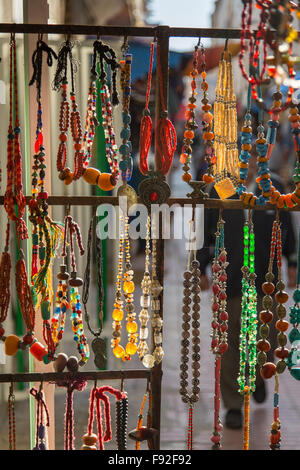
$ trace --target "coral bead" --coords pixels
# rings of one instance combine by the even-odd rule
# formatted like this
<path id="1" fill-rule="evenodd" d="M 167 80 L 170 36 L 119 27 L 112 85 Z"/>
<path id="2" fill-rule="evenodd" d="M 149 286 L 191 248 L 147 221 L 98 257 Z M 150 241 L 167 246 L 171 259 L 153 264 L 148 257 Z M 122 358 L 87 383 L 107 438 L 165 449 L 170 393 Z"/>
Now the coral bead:
<path id="1" fill-rule="evenodd" d="M 11 335 L 7 336 L 4 343 L 5 349 L 5 354 L 9 356 L 13 356 L 18 351 L 18 347 L 20 340 L 18 336 L 14 335 Z"/>
<path id="2" fill-rule="evenodd" d="M 118 345 L 113 348 L 113 353 L 117 358 L 121 358 L 124 357 L 125 353 L 125 351 L 123 347 L 119 345 Z"/>
<path id="3" fill-rule="evenodd" d="M 124 315 L 123 310 L 119 309 L 114 309 L 112 313 L 112 316 L 113 320 L 118 321 L 122 321 Z"/>
<path id="4" fill-rule="evenodd" d="M 98 187 L 104 191 L 110 191 L 116 187 L 112 184 L 111 179 L 111 174 L 107 173 L 101 173 L 99 176 L 98 183 Z"/>
<path id="5" fill-rule="evenodd" d="M 276 365 L 270 362 L 266 362 L 262 367 L 260 371 L 260 373 L 263 379 L 268 379 L 275 375 L 276 371 Z"/>
<path id="6" fill-rule="evenodd" d="M 87 168 L 84 173 L 83 176 L 84 181 L 85 181 L 90 184 L 94 185 L 98 184 L 98 180 L 101 174 L 102 173 L 98 170 L 94 168 Z"/>
<path id="7" fill-rule="evenodd" d="M 129 342 L 126 347 L 126 353 L 130 355 L 134 355 L 136 353 L 137 349 L 137 345 L 135 343 Z"/>
<path id="8" fill-rule="evenodd" d="M 284 320 L 278 320 L 275 325 L 276 329 L 279 331 L 283 332 L 287 330 L 289 326 L 289 322 Z"/>
<path id="9" fill-rule="evenodd" d="M 30 352 L 37 360 L 42 361 L 44 356 L 48 354 L 48 352 L 46 348 L 42 344 L 37 341 L 35 342 L 34 342 L 30 348 Z"/>
<path id="10" fill-rule="evenodd" d="M 214 181 L 214 177 L 212 175 L 204 174 L 203 177 L 203 181 L 208 184 L 209 184 Z"/>
<path id="11" fill-rule="evenodd" d="M 262 285 L 262 289 L 265 294 L 267 295 L 271 295 L 274 291 L 275 287 L 273 283 L 269 282 L 264 282 Z"/>
<path id="12" fill-rule="evenodd" d="M 94 434 L 88 434 L 88 433 L 84 435 L 82 439 L 84 444 L 88 446 L 93 446 L 97 441 L 97 435 L 93 433 Z"/>
<path id="13" fill-rule="evenodd" d="M 134 292 L 135 288 L 134 282 L 132 281 L 125 281 L 123 284 L 123 289 L 125 293 L 129 294 Z"/>
<path id="14" fill-rule="evenodd" d="M 137 323 L 135 321 L 131 321 L 127 323 L 126 328 L 128 332 L 128 333 L 132 334 L 136 332 L 137 330 Z"/>
<path id="15" fill-rule="evenodd" d="M 190 130 L 186 130 L 184 133 L 184 137 L 187 139 L 191 139 L 189 140 L 193 139 L 194 136 L 194 132 Z"/>

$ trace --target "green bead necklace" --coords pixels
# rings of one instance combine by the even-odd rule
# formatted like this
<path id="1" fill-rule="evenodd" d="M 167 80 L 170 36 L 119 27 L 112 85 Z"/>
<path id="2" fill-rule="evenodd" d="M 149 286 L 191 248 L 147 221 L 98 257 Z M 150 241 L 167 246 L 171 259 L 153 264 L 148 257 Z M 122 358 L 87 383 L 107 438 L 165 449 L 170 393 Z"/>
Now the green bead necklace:
<path id="1" fill-rule="evenodd" d="M 255 284 L 256 275 L 255 272 L 255 237 L 253 228 L 253 224 L 250 210 L 248 221 L 245 222 L 243 230 L 244 238 L 244 254 L 242 271 L 243 275 L 242 280 L 241 324 L 240 339 L 240 363 L 238 379 L 239 389 L 239 393 L 243 395 L 244 399 L 244 423 L 243 446 L 244 450 L 248 450 L 249 444 L 249 407 L 250 395 L 255 391 L 256 369 L 256 345 L 257 323 L 257 296 Z M 247 386 L 246 373 L 246 369 L 247 361 L 249 366 L 249 377 Z"/>

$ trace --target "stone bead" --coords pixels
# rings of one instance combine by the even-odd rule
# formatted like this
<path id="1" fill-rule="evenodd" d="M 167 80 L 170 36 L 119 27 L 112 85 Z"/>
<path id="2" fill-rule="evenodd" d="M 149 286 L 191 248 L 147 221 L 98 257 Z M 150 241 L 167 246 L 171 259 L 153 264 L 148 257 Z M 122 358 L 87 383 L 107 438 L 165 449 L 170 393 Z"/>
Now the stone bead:
<path id="1" fill-rule="evenodd" d="M 264 293 L 265 294 L 269 295 L 273 293 L 275 289 L 275 287 L 273 283 L 269 282 L 266 282 L 262 284 L 262 290 Z"/>
<path id="2" fill-rule="evenodd" d="M 68 356 L 67 355 L 63 353 L 59 353 L 54 363 L 54 368 L 56 372 L 62 372 L 66 366 L 68 358 Z"/>
<path id="3" fill-rule="evenodd" d="M 264 323 L 270 323 L 273 319 L 273 314 L 272 312 L 267 310 L 264 310 L 259 313 L 259 319 Z"/>
<path id="4" fill-rule="evenodd" d="M 269 341 L 267 341 L 262 339 L 257 342 L 256 346 L 259 351 L 269 351 L 271 348 Z"/>
<path id="5" fill-rule="evenodd" d="M 141 328 L 140 333 L 140 339 L 142 340 L 146 340 L 148 338 L 149 332 L 148 328 Z"/>
<path id="6" fill-rule="evenodd" d="M 161 362 L 164 356 L 164 352 L 161 346 L 159 346 L 155 348 L 153 355 L 156 362 L 159 363 Z"/>
<path id="7" fill-rule="evenodd" d="M 286 309 L 284 305 L 280 304 L 276 306 L 276 312 L 279 318 L 281 319 L 285 317 L 286 315 Z"/>
<path id="8" fill-rule="evenodd" d="M 289 351 L 288 349 L 283 347 L 284 348 L 276 348 L 274 352 L 275 356 L 280 359 L 286 359 L 289 355 Z"/>
<path id="9" fill-rule="evenodd" d="M 286 366 L 287 366 L 285 361 L 284 360 L 280 360 L 277 364 L 276 366 L 276 370 L 278 374 L 279 374 L 283 373 L 286 368 Z"/>
<path id="10" fill-rule="evenodd" d="M 79 365 L 78 360 L 76 356 L 70 356 L 68 359 L 66 366 L 69 371 L 73 373 L 74 373 L 78 371 Z"/>
<path id="11" fill-rule="evenodd" d="M 264 309 L 269 310 L 270 310 L 273 304 L 273 300 L 271 296 L 267 295 L 265 297 L 264 295 L 262 302 Z"/>
<path id="12" fill-rule="evenodd" d="M 275 299 L 279 304 L 283 304 L 287 302 L 289 298 L 289 297 L 288 293 L 284 291 L 280 291 L 275 294 Z"/>
<path id="13" fill-rule="evenodd" d="M 259 332 L 262 338 L 264 339 L 268 337 L 269 336 L 269 332 L 270 330 L 268 325 L 266 324 L 264 324 L 260 326 Z"/>
<path id="14" fill-rule="evenodd" d="M 257 361 L 260 366 L 262 366 L 267 360 L 267 356 L 265 352 L 261 351 L 259 353 L 258 351 L 257 357 Z"/>
<path id="15" fill-rule="evenodd" d="M 283 347 L 287 344 L 287 337 L 283 332 L 279 332 L 281 333 L 278 333 L 277 337 L 277 341 L 280 346 Z"/>

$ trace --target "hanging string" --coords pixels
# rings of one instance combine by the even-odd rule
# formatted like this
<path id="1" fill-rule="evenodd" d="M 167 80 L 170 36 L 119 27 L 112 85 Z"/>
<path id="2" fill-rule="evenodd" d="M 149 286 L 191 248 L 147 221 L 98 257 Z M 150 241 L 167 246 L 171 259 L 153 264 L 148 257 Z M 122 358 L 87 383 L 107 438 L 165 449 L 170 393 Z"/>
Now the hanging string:
<path id="1" fill-rule="evenodd" d="M 111 68 L 112 82 L 112 104 L 115 106 L 119 104 L 116 81 L 116 76 L 119 65 L 117 61 L 116 55 L 113 49 L 99 40 L 96 40 L 93 44 L 93 59 L 91 71 L 91 74 L 99 78 L 100 82 L 106 82 L 106 78 L 105 63 Z M 100 75 L 97 71 L 97 56 L 99 59 Z"/>
<path id="2" fill-rule="evenodd" d="M 147 160 L 149 151 L 151 145 L 152 131 L 152 121 L 149 108 L 149 102 L 151 89 L 152 69 L 153 65 L 154 47 L 154 42 L 152 42 L 151 45 L 150 59 L 147 84 L 146 99 L 145 107 L 143 112 L 143 116 L 141 121 L 140 136 L 140 156 L 139 167 L 140 171 L 143 175 L 147 175 L 149 168 Z"/>
<path id="3" fill-rule="evenodd" d="M 35 389 L 34 387 L 30 389 L 30 393 L 36 401 L 36 439 L 35 446 L 32 450 L 46 450 L 46 441 L 45 443 L 46 433 L 45 426 L 49 427 L 50 423 L 50 417 L 48 409 L 45 401 L 41 383 L 39 390 Z M 44 412 L 46 416 L 46 422 L 44 426 Z"/>
<path id="4" fill-rule="evenodd" d="M 53 59 L 57 59 L 57 55 L 53 49 L 51 48 L 40 38 L 37 42 L 37 46 L 32 56 L 33 75 L 29 83 L 29 87 L 35 83 L 36 83 L 37 93 L 37 100 L 39 101 L 41 98 L 41 93 L 42 71 L 42 67 L 43 53 L 46 53 L 47 64 L 50 68 L 53 64 Z"/>
<path id="5" fill-rule="evenodd" d="M 75 90 L 74 78 L 74 74 L 77 70 L 77 62 L 74 58 L 72 52 L 73 46 L 74 48 L 74 43 L 67 39 L 62 45 L 60 49 L 57 57 L 58 63 L 53 83 L 53 89 L 59 91 L 63 84 L 67 82 L 67 72 L 68 60 L 69 58 L 71 77 L 71 84 L 72 94 Z"/>
<path id="6" fill-rule="evenodd" d="M 163 89 L 163 83 L 161 70 L 160 53 L 160 47 L 158 44 L 157 49 L 157 71 L 159 79 L 160 96 L 161 102 L 161 107 L 162 111 L 160 116 L 157 122 L 155 133 L 156 148 L 158 153 L 159 159 L 157 170 L 160 171 L 164 176 L 168 173 L 172 164 L 174 153 L 176 149 L 177 140 L 176 133 L 175 129 L 172 123 L 168 118 L 168 114 L 166 108 Z"/>
<path id="7" fill-rule="evenodd" d="M 58 381 L 56 382 L 59 387 L 65 387 L 67 390 L 66 400 L 65 419 L 65 431 L 64 446 L 64 450 L 75 450 L 74 445 L 75 436 L 74 435 L 74 419 L 73 396 L 75 390 L 82 392 L 85 388 L 88 382 L 82 377 L 78 378 Z"/>

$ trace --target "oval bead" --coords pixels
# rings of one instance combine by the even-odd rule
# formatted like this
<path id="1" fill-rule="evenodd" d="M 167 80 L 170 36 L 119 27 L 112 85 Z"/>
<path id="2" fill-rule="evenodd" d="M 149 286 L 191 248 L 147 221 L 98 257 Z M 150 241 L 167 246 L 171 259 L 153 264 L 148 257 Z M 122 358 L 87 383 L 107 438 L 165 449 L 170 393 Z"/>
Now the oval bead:
<path id="1" fill-rule="evenodd" d="M 84 173 L 83 176 L 84 181 L 92 185 L 94 185 L 98 184 L 98 180 L 101 174 L 101 173 L 98 169 L 92 168 L 87 168 Z"/>
<path id="2" fill-rule="evenodd" d="M 101 173 L 100 177 L 99 175 L 98 184 L 97 182 L 98 187 L 104 191 L 111 191 L 115 187 L 111 182 L 111 174 L 107 173 Z"/>
<path id="3" fill-rule="evenodd" d="M 18 336 L 14 335 L 10 335 L 6 337 L 4 344 L 5 350 L 5 354 L 9 356 L 12 356 L 17 353 L 20 340 Z"/>

